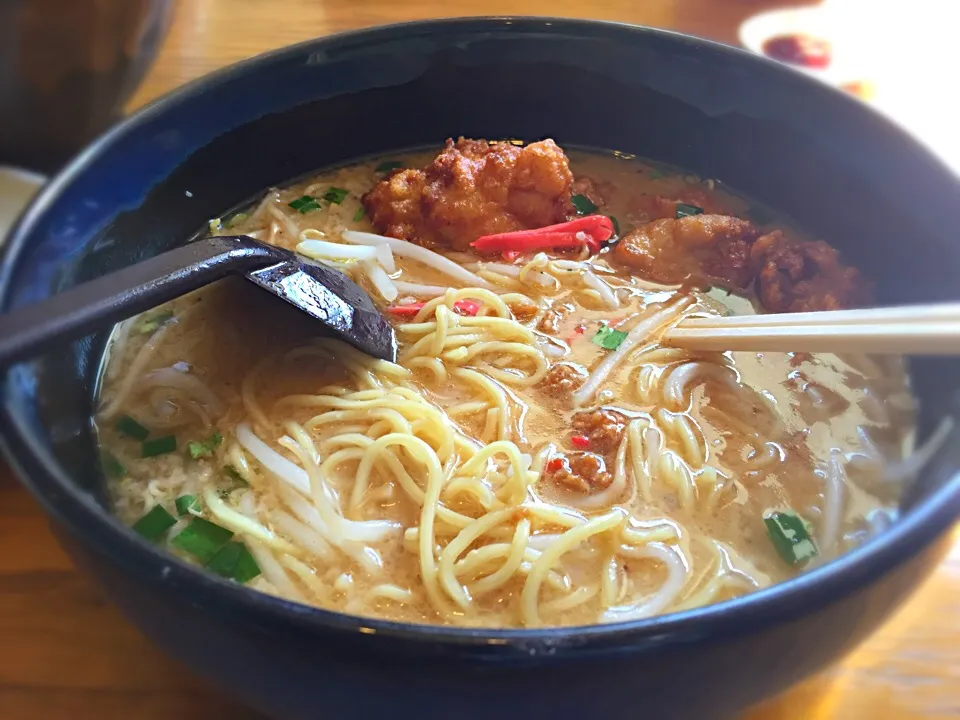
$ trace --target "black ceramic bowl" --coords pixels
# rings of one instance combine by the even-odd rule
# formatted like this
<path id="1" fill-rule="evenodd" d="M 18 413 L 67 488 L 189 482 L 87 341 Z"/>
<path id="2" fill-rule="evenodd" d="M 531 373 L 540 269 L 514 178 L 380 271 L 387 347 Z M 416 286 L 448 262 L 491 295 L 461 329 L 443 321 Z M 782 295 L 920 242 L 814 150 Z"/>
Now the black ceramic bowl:
<path id="1" fill-rule="evenodd" d="M 790 215 L 840 248 L 876 282 L 884 303 L 952 299 L 960 271 L 960 244 L 947 218 L 960 197 L 959 182 L 922 148 L 866 107 L 805 77 L 743 52 L 684 36 L 622 25 L 543 19 L 481 19 L 422 23 L 368 30 L 313 41 L 239 64 L 176 92 L 118 126 L 70 164 L 38 197 L 11 237 L 0 276 L 3 308 L 15 307 L 179 243 L 203 229 L 207 220 L 274 183 L 359 156 L 440 142 L 448 136 L 555 138 L 559 143 L 616 149 L 679 164 L 704 176 L 716 177 Z M 136 625 L 164 649 L 231 693 L 274 716 L 289 718 L 386 717 L 404 713 L 421 718 L 722 718 L 808 675 L 856 645 L 904 599 L 936 562 L 941 538 L 960 508 L 960 445 L 954 436 L 904 499 L 904 516 L 878 541 L 797 579 L 730 602 L 646 621 L 571 629 L 500 632 L 402 625 L 341 615 L 283 602 L 208 576 L 154 549 L 118 523 L 104 504 L 90 422 L 95 375 L 105 338 L 96 336 L 9 371 L 3 380 L 2 434 L 6 451 L 28 487 L 44 505 L 68 551 Z M 955 362 L 927 360 L 913 363 L 913 379 L 923 405 L 922 434 L 951 409 L 959 369 Z"/>

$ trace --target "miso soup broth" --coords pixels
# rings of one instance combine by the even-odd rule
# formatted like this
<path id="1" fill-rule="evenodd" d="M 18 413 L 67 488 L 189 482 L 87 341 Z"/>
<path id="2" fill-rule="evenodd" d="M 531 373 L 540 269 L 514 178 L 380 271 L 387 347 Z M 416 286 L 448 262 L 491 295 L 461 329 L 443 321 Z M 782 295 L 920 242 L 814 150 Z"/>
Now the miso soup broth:
<path id="1" fill-rule="evenodd" d="M 718 602 L 786 580 L 869 539 L 893 519 L 903 477 L 891 471 L 912 449 L 915 405 L 901 359 L 788 353 L 693 352 L 660 345 L 661 331 L 688 316 L 836 308 L 869 303 L 870 285 L 825 242 L 811 240 L 787 223 L 712 181 L 626 155 L 564 151 L 548 140 L 527 145 L 461 140 L 439 151 L 385 157 L 341 167 L 269 193 L 242 212 L 211 222 L 211 233 L 251 235 L 337 267 L 365 287 L 395 325 L 401 349 L 396 364 L 368 358 L 241 280 L 226 280 L 119 325 L 105 364 L 97 423 L 111 498 L 120 519 L 177 556 L 258 590 L 336 611 L 408 622 L 497 627 L 580 625 L 640 618 Z"/>

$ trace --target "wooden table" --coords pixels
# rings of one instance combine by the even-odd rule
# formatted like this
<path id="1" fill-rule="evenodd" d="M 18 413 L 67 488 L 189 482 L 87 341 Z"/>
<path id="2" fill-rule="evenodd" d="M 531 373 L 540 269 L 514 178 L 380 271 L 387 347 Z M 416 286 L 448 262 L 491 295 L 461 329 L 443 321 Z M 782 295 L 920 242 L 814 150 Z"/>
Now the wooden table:
<path id="1" fill-rule="evenodd" d="M 6 720 L 146 718 L 250 718 L 257 717 L 206 686 L 154 649 L 77 573 L 53 539 L 36 504 L 16 484 L 9 470 L 0 463 L 0 717 Z M 750 14 L 783 3 L 767 0 L 465 0 L 456 3 L 414 0 L 181 0 L 172 31 L 158 62 L 130 106 L 134 108 L 183 83 L 216 68 L 270 49 L 338 30 L 450 14 L 469 15 L 517 13 L 589 17 L 673 28 L 733 43 L 739 23 Z M 865 720 L 954 718 L 960 715 L 960 533 L 954 549 L 937 572 L 893 620 L 845 661 L 748 714 L 749 720 Z"/>

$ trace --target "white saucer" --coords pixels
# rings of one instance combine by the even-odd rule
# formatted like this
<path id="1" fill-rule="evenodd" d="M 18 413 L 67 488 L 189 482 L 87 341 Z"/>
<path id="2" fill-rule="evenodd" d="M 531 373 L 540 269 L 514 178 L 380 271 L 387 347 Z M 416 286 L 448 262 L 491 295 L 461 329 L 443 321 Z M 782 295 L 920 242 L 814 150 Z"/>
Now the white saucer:
<path id="1" fill-rule="evenodd" d="M 839 86 L 864 80 L 863 70 L 867 53 L 859 33 L 853 32 L 846 22 L 848 16 L 832 11 L 825 7 L 802 7 L 764 12 L 751 17 L 742 23 L 739 29 L 739 40 L 746 49 L 761 55 L 765 55 L 763 48 L 767 41 L 778 36 L 791 35 L 805 35 L 829 41 L 833 47 L 832 58 L 828 67 L 820 69 L 789 65 L 794 68 L 830 84 Z"/>
<path id="2" fill-rule="evenodd" d="M 39 188 L 45 182 L 45 178 L 35 173 L 15 168 L 0 166 L 0 243 L 4 240 L 9 230 L 23 209 Z"/>

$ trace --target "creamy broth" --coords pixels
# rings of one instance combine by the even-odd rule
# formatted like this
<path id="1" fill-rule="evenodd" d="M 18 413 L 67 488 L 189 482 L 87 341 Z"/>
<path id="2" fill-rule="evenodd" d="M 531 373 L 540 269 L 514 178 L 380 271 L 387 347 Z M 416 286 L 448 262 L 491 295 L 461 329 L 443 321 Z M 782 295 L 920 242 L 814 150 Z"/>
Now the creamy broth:
<path id="1" fill-rule="evenodd" d="M 773 353 L 695 353 L 659 346 L 661 328 L 687 315 L 755 312 L 749 300 L 720 291 L 691 291 L 634 277 L 603 251 L 597 255 L 539 253 L 508 262 L 437 249 L 480 278 L 488 288 L 477 289 L 414 260 L 395 255 L 399 297 L 387 303 L 355 263 L 344 266 L 382 306 L 428 302 L 415 316 L 393 316 L 401 346 L 397 367 L 365 359 L 336 341 L 315 337 L 317 327 L 239 280 L 225 281 L 127 322 L 117 329 L 106 367 L 97 426 L 113 477 L 108 485 L 119 518 L 133 525 L 158 504 L 177 520 L 157 540 L 191 563 L 198 558 L 171 541 L 198 516 L 226 527 L 249 549 L 260 568 L 250 587 L 324 608 L 402 621 L 498 627 L 587 624 L 650 616 L 732 598 L 792 577 L 866 540 L 893 516 L 900 487 L 883 470 L 910 451 L 915 409 L 901 360 Z M 344 229 L 372 232 L 359 198 L 383 177 L 380 160 L 336 169 L 269 194 L 245 212 L 210 224 L 216 234 L 246 234 L 294 250 L 304 237 L 339 243 Z M 603 183 L 603 211 L 625 229 L 646 221 L 636 197 L 700 192 L 730 215 L 748 216 L 749 202 L 706 181 L 630 157 L 572 151 L 573 174 Z M 663 315 L 592 391 L 562 392 L 550 381 L 559 363 L 586 377 L 615 352 L 592 341 L 604 325 L 626 332 Z M 777 552 L 764 518 L 781 510 L 803 519 L 818 554 L 793 565 Z M 573 418 L 605 408 L 621 421 L 616 446 L 601 452 Z M 605 478 L 560 481 L 558 468 L 580 447 L 602 458 Z M 141 444 L 117 425 L 130 417 L 155 437 L 175 435 L 177 450 L 144 459 Z M 321 197 L 332 187 L 349 193 L 304 214 L 289 206 L 304 196 Z M 415 445 L 376 445 L 406 427 Z M 397 156 L 406 167 L 424 166 L 434 154 Z M 179 516 L 174 501 L 187 495 L 198 498 L 191 510 Z M 482 308 L 474 317 L 453 310 L 465 298 Z M 433 303 L 423 286 L 454 289 Z M 281 478 L 293 471 L 308 484 L 299 490 Z M 330 540 L 342 525 L 354 540 Z"/>

